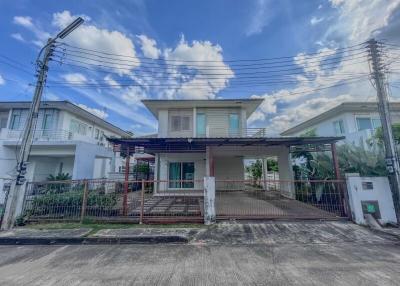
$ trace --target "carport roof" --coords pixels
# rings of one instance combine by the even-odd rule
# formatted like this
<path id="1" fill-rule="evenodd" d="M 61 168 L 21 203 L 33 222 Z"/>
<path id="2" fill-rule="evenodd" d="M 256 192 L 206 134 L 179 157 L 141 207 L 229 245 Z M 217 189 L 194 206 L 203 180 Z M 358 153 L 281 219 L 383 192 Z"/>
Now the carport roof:
<path id="1" fill-rule="evenodd" d="M 128 147 L 130 147 L 133 153 L 135 147 L 142 147 L 144 152 L 149 154 L 160 153 L 176 153 L 180 152 L 184 153 L 197 152 L 205 152 L 207 146 L 272 146 L 284 146 L 288 147 L 310 145 L 321 145 L 334 143 L 345 138 L 346 137 L 267 137 L 235 138 L 145 138 L 108 138 L 109 141 L 114 144 L 116 151 L 124 151 Z"/>

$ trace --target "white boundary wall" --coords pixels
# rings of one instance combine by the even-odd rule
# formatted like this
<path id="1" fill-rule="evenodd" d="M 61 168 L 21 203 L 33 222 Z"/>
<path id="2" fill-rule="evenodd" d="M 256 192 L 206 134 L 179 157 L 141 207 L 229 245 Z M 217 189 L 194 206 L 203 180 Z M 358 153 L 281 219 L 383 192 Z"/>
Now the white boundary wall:
<path id="1" fill-rule="evenodd" d="M 361 177 L 356 173 L 354 174 L 346 174 L 346 181 L 349 198 L 349 202 L 353 220 L 358 224 L 366 224 L 362 208 L 362 201 L 378 201 L 381 217 L 378 221 L 382 224 L 393 223 L 397 223 L 397 222 L 390 185 L 387 177 Z M 372 189 L 363 188 L 363 183 L 372 183 Z"/>

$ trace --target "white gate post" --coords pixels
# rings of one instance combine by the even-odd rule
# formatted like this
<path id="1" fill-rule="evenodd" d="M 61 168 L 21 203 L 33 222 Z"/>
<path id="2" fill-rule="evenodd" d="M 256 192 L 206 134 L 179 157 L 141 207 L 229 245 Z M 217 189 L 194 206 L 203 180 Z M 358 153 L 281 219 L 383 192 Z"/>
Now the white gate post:
<path id="1" fill-rule="evenodd" d="M 216 222 L 215 201 L 215 177 L 204 177 L 204 225 L 208 225 L 212 224 Z"/>

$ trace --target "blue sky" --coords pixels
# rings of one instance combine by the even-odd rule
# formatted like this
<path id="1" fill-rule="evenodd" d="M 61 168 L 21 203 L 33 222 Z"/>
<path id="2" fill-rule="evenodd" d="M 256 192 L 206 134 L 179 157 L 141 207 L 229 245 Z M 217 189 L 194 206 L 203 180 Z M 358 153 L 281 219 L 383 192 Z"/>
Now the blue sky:
<path id="1" fill-rule="evenodd" d="M 65 64 L 68 56 L 63 55 L 61 45 L 50 67 L 48 85 L 44 94 L 44 100 L 69 100 L 123 128 L 138 134 L 154 132 L 157 122 L 139 101 L 145 98 L 217 98 L 264 97 L 265 101 L 248 122 L 253 126 L 268 128 L 270 134 L 275 134 L 332 106 L 346 100 L 373 100 L 374 91 L 367 81 L 315 92 L 315 88 L 343 81 L 345 74 L 360 74 L 367 71 L 368 66 L 364 63 L 341 61 L 328 73 L 314 64 L 320 57 L 302 57 L 302 53 L 313 53 L 320 52 L 334 57 L 336 49 L 358 44 L 373 36 L 397 43 L 399 32 L 399 0 L 359 1 L 355 0 L 307 1 L 224 1 L 220 0 L 196 1 L 27 1 L 15 0 L 0 2 L 1 47 L 0 52 L 0 100 L 30 100 L 33 92 L 31 84 L 35 82 L 33 63 L 41 46 L 48 37 L 55 34 L 78 15 L 85 17 L 85 24 L 68 37 L 68 45 L 115 54 L 129 56 L 131 66 L 127 70 L 116 64 L 108 69 L 94 68 L 89 70 Z M 244 59 L 261 59 L 294 56 L 292 63 L 303 69 L 301 73 L 287 81 L 236 87 L 235 80 L 241 81 L 241 72 L 231 60 Z M 158 76 L 163 79 L 155 79 L 141 68 L 149 62 L 166 59 L 181 65 L 174 72 L 187 77 L 186 83 L 167 77 L 170 71 L 160 68 Z M 199 68 L 186 64 L 191 60 L 202 60 L 214 63 L 223 68 L 225 75 L 218 79 L 196 77 Z M 154 87 L 154 82 L 168 86 L 164 88 Z M 198 89 L 189 86 L 193 83 L 202 87 Z M 64 82 L 63 87 L 51 83 Z M 128 87 L 127 82 L 140 84 Z"/>

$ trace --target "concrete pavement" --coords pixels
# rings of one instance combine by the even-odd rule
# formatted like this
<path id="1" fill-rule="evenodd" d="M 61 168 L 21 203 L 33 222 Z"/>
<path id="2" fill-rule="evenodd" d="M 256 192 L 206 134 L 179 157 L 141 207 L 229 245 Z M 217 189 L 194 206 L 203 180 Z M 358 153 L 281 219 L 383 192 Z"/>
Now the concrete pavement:
<path id="1" fill-rule="evenodd" d="M 0 285 L 186 285 L 400 285 L 398 274 L 400 270 L 400 245 L 397 237 L 372 232 L 365 228 L 346 223 L 294 223 L 220 224 L 212 228 L 199 230 L 189 244 L 121 245 L 79 245 L 57 246 L 0 246 Z"/>

